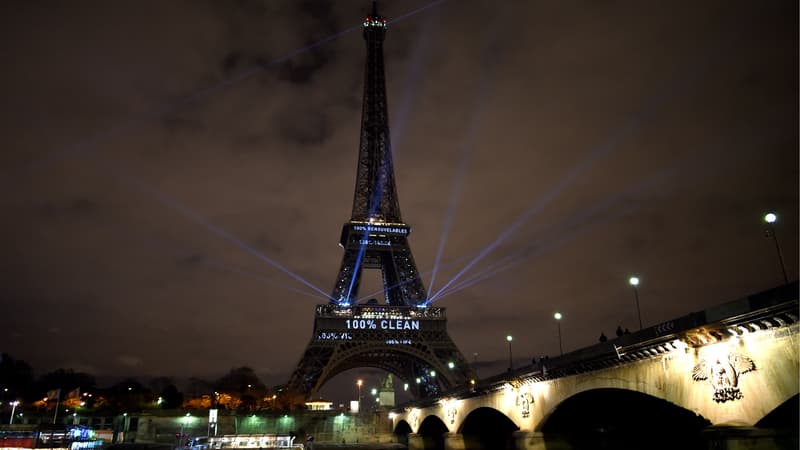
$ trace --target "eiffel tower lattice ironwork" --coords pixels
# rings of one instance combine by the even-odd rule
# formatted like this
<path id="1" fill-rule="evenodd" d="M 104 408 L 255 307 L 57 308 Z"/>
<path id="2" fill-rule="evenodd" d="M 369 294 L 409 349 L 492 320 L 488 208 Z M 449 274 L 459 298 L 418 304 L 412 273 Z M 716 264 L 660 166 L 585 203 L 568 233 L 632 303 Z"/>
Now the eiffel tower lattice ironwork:
<path id="1" fill-rule="evenodd" d="M 373 11 L 363 21 L 363 34 L 367 48 L 360 142 L 353 207 L 350 221 L 344 224 L 340 241 L 344 254 L 329 305 L 317 305 L 313 336 L 287 386 L 293 392 L 309 398 L 315 396 L 322 385 L 336 375 L 350 369 L 375 366 L 402 379 L 416 397 L 434 396 L 443 390 L 468 383 L 472 376 L 471 367 L 447 333 L 445 308 L 428 307 L 426 291 L 414 261 L 408 242 L 410 227 L 402 221 L 395 184 L 388 121 L 383 53 L 383 45 L 387 24 L 373 2 Z M 380 269 L 382 273 L 385 304 L 373 299 L 358 305 L 358 295 L 362 269 Z"/>

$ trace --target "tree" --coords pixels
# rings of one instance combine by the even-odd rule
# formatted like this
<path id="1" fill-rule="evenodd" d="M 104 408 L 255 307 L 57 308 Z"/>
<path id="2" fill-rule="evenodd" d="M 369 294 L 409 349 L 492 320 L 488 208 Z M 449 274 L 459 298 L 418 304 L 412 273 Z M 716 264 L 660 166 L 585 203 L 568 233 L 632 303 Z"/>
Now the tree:
<path id="1" fill-rule="evenodd" d="M 182 404 L 184 399 L 184 395 L 178 391 L 177 387 L 173 384 L 169 384 L 161 391 L 160 396 L 162 400 L 160 405 L 162 409 L 174 409 L 179 408 Z"/>
<path id="2" fill-rule="evenodd" d="M 113 385 L 105 391 L 104 399 L 111 413 L 117 414 L 126 412 L 139 411 L 150 406 L 154 400 L 152 392 L 136 380 L 129 378 Z"/>
<path id="3" fill-rule="evenodd" d="M 170 385 L 174 385 L 174 382 L 172 378 L 164 376 L 160 376 L 152 379 L 148 384 L 148 386 L 152 392 L 162 392 L 166 387 Z"/>
<path id="4" fill-rule="evenodd" d="M 219 392 L 218 401 L 220 405 L 224 405 L 228 409 L 242 409 L 248 411 L 252 411 L 260 409 L 259 399 L 265 398 L 267 392 L 267 388 L 250 367 L 243 366 L 238 368 L 233 369 L 227 374 L 217 380 L 214 385 L 215 391 Z"/>
<path id="5" fill-rule="evenodd" d="M 214 385 L 217 391 L 222 392 L 244 394 L 249 392 L 266 391 L 266 387 L 261 381 L 255 373 L 252 368 L 244 366 L 239 368 L 233 369 L 227 374 L 216 381 Z"/>
<path id="6" fill-rule="evenodd" d="M 40 397 L 49 391 L 57 389 L 61 389 L 61 395 L 65 396 L 69 392 L 78 389 L 85 391 L 94 389 L 96 384 L 95 378 L 91 375 L 69 369 L 60 368 L 53 371 L 42 375 L 36 383 L 37 389 L 36 398 Z"/>
<path id="7" fill-rule="evenodd" d="M 6 353 L 0 354 L 0 389 L 0 398 L 3 402 L 12 401 L 20 398 L 31 399 L 37 397 L 33 392 L 34 381 L 31 366 L 23 360 L 16 360 Z"/>
<path id="8" fill-rule="evenodd" d="M 199 397 L 203 395 L 208 395 L 214 392 L 214 388 L 213 383 L 199 378 L 191 377 L 188 381 L 185 391 L 185 395 L 192 397 Z"/>

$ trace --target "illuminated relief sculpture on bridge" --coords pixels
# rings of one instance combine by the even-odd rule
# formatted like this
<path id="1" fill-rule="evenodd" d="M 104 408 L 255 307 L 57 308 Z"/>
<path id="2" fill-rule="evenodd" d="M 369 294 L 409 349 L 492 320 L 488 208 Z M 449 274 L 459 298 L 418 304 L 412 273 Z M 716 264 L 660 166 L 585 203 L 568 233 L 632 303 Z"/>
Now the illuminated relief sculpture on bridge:
<path id="1" fill-rule="evenodd" d="M 412 409 L 408 417 L 414 430 L 418 429 L 419 421 L 419 416 L 420 414 L 418 410 L 414 409 Z"/>
<path id="2" fill-rule="evenodd" d="M 441 406 L 444 410 L 444 415 L 451 426 L 455 424 L 456 417 L 458 414 L 459 402 L 456 400 L 449 399 L 445 399 L 440 401 Z"/>
<path id="3" fill-rule="evenodd" d="M 740 376 L 749 372 L 756 370 L 755 362 L 749 357 L 741 354 L 733 353 L 729 353 L 726 361 L 722 358 L 715 358 L 713 364 L 704 359 L 693 368 L 692 377 L 693 381 L 699 381 L 708 380 L 714 390 L 713 401 L 720 403 L 742 399 L 743 395 L 738 386 L 738 380 Z"/>
<path id="4" fill-rule="evenodd" d="M 446 409 L 445 414 L 451 426 L 455 423 L 455 419 L 458 411 L 457 412 L 457 408 L 454 404 L 450 404 L 446 406 Z"/>
<path id="5" fill-rule="evenodd" d="M 521 418 L 528 418 L 530 415 L 530 408 L 534 401 L 532 394 L 529 392 L 521 392 L 517 397 L 516 405 L 520 407 Z"/>

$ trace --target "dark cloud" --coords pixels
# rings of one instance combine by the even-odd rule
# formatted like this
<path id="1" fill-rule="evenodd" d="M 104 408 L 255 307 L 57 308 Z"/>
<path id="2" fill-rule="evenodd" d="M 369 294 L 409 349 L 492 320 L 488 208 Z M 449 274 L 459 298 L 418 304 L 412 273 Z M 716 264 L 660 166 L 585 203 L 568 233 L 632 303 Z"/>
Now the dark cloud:
<path id="1" fill-rule="evenodd" d="M 38 208 L 39 216 L 46 220 L 53 220 L 82 218 L 86 219 L 98 216 L 102 211 L 102 206 L 95 200 L 84 196 L 80 196 L 67 200 L 62 203 L 48 202 L 42 205 Z"/>
<path id="2" fill-rule="evenodd" d="M 185 266 L 189 267 L 196 266 L 205 262 L 206 258 L 200 254 L 192 254 L 187 256 L 186 256 L 179 259 L 175 262 L 180 266 Z"/>
<path id="3" fill-rule="evenodd" d="M 199 120 L 186 117 L 182 117 L 175 115 L 165 116 L 162 122 L 167 130 L 172 133 L 182 132 L 187 133 L 197 133 L 201 132 L 205 129 L 205 125 Z"/>
<path id="4" fill-rule="evenodd" d="M 243 56 L 241 52 L 235 50 L 226 54 L 221 64 L 222 73 L 225 77 L 229 77 L 240 64 L 242 62 Z"/>
<path id="5" fill-rule="evenodd" d="M 331 124 L 329 124 L 327 118 L 320 112 L 307 110 L 295 113 L 285 113 L 280 115 L 276 120 L 280 134 L 283 138 L 291 143 L 303 146 L 320 144 L 331 135 Z"/>
<path id="6" fill-rule="evenodd" d="M 320 69 L 326 65 L 328 59 L 324 53 L 316 51 L 312 49 L 304 54 L 303 56 L 286 62 L 277 70 L 278 79 L 288 81 L 294 84 L 305 84 L 311 82 L 314 75 L 318 73 Z"/>

